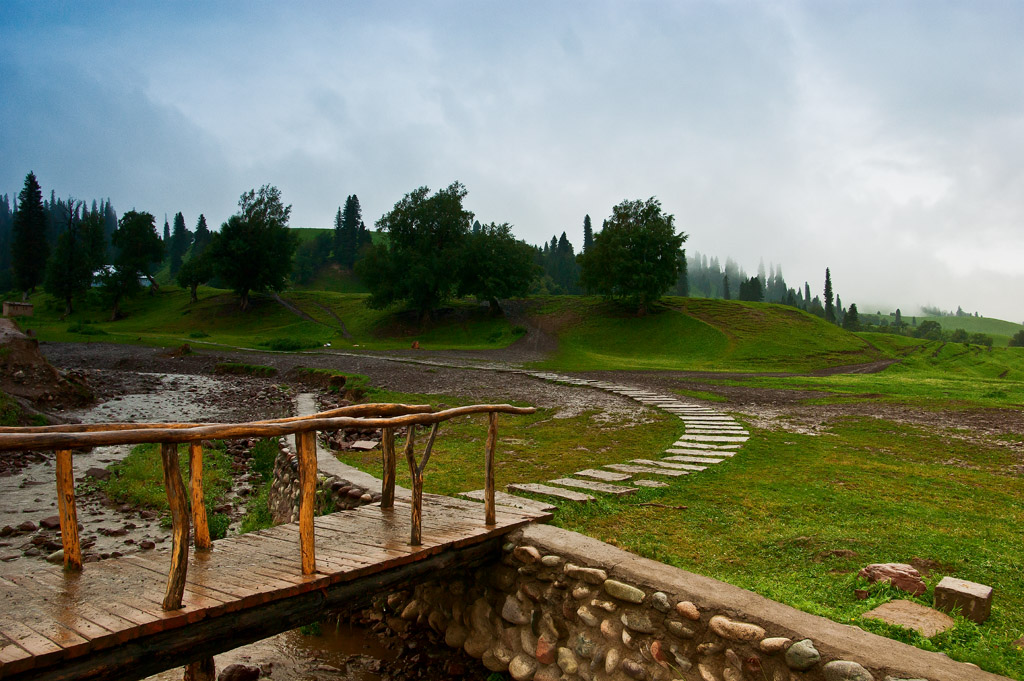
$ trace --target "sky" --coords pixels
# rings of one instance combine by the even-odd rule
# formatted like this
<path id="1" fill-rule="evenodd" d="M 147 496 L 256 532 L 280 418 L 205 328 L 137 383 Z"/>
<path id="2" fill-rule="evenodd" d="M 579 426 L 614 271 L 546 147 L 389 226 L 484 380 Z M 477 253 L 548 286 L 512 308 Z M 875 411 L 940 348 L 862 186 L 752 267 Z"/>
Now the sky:
<path id="1" fill-rule="evenodd" d="M 465 205 L 482 222 L 509 222 L 518 237 L 536 245 L 564 232 L 579 250 L 586 213 L 598 227 L 620 201 L 656 196 L 687 237 L 686 251 L 733 259 L 750 273 L 775 263 L 794 288 L 807 280 L 820 295 L 826 266 L 845 305 L 915 314 L 924 304 L 1024 322 L 1024 4 L 1015 0 L 748 2 L 741 1 L 381 2 L 6 2 L 0 6 L 0 194 L 17 195 L 31 169 L 47 194 L 84 199 L 109 197 L 120 214 L 135 207 L 162 218 L 182 211 L 190 228 L 202 212 L 214 228 L 236 211 L 239 194 L 264 184 L 276 185 L 292 208 L 292 227 L 329 227 L 348 194 L 357 194 L 369 226 L 407 193 L 423 185 L 435 190 L 459 180 L 469 189 Z"/>

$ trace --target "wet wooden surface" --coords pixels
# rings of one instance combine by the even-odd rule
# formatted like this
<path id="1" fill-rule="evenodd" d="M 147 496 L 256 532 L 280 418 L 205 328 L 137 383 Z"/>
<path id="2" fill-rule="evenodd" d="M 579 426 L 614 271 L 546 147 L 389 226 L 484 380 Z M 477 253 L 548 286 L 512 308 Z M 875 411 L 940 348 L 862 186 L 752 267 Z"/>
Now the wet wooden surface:
<path id="1" fill-rule="evenodd" d="M 424 494 L 421 546 L 409 546 L 411 506 L 408 499 L 396 499 L 393 509 L 382 509 L 375 504 L 326 515 L 315 519 L 316 573 L 303 576 L 298 523 L 214 541 L 212 550 L 190 556 L 182 608 L 170 612 L 162 609 L 170 558 L 167 552 L 150 551 L 84 565 L 82 573 L 65 572 L 58 566 L 0 573 L 0 678 L 32 678 L 36 670 L 50 670 L 145 637 L 186 628 L 199 621 L 221 618 L 226 622 L 252 608 L 376 576 L 447 551 L 470 547 L 507 533 L 527 523 L 548 520 L 551 515 L 498 506 L 495 526 L 486 525 L 483 504 L 446 497 Z"/>

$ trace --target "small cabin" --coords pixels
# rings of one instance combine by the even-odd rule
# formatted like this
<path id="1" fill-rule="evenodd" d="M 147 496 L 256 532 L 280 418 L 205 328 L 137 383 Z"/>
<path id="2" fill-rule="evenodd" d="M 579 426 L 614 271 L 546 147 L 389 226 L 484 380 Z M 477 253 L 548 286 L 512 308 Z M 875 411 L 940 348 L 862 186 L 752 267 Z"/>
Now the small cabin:
<path id="1" fill-rule="evenodd" d="M 33 310 L 34 308 L 32 303 L 15 301 L 3 301 L 3 317 L 28 316 L 33 316 Z"/>

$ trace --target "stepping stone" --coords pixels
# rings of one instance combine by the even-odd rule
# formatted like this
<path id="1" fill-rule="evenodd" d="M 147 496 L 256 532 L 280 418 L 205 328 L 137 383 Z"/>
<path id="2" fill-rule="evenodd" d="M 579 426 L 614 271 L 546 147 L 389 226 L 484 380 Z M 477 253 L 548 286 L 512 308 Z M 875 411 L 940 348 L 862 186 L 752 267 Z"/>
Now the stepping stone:
<path id="1" fill-rule="evenodd" d="M 366 440 L 360 440 L 353 443 L 350 447 L 351 450 L 368 451 L 375 449 L 381 444 L 376 441 Z"/>
<path id="2" fill-rule="evenodd" d="M 627 474 L 593 469 L 586 469 L 588 470 L 578 471 L 573 475 L 586 477 L 608 482 L 622 482 L 630 480 L 632 476 Z"/>
<path id="3" fill-rule="evenodd" d="M 918 603 L 907 600 L 895 600 L 883 604 L 870 611 L 863 613 L 860 617 L 871 619 L 879 619 L 887 623 L 906 627 L 918 631 L 922 636 L 929 638 L 949 629 L 955 625 L 953 618 L 943 613 Z"/>
<path id="4" fill-rule="evenodd" d="M 743 436 L 728 436 L 706 435 L 682 435 L 679 440 L 686 441 L 713 442 L 731 443 L 734 442 L 744 442 L 750 438 Z"/>
<path id="5" fill-rule="evenodd" d="M 720 463 L 723 459 L 712 458 L 700 456 L 671 456 L 665 458 L 665 461 L 675 461 L 687 463 L 696 463 L 715 464 Z"/>
<path id="6" fill-rule="evenodd" d="M 672 448 L 666 450 L 666 453 L 686 455 L 694 455 L 704 457 L 733 457 L 735 453 L 734 451 L 711 450 L 705 449 L 686 449 Z"/>
<path id="7" fill-rule="evenodd" d="M 688 416 L 680 416 L 681 419 L 687 422 L 701 422 L 724 423 L 732 423 L 736 421 L 733 418 L 728 416 L 714 416 L 710 415 L 692 416 L 686 415 Z"/>
<path id="8" fill-rule="evenodd" d="M 706 470 L 706 466 L 702 466 L 680 463 L 673 463 L 661 461 L 638 459 L 636 460 L 632 460 L 632 463 L 676 470 L 686 470 L 698 472 L 701 471 Z"/>
<path id="9" fill-rule="evenodd" d="M 495 492 L 495 503 L 498 505 L 516 508 L 529 511 L 546 512 L 552 511 L 558 508 L 548 503 L 514 496 L 497 490 Z M 459 493 L 460 496 L 476 501 L 484 501 L 485 495 L 483 489 Z"/>
<path id="10" fill-rule="evenodd" d="M 695 435 L 711 435 L 748 436 L 749 432 L 741 429 L 703 429 L 705 428 L 695 429 L 687 428 L 685 433 Z"/>
<path id="11" fill-rule="evenodd" d="M 677 441 L 674 445 L 678 447 L 697 449 L 720 450 L 733 450 L 741 448 L 739 444 L 730 444 L 726 445 L 722 444 L 713 444 L 701 442 L 689 441 Z M 669 451 L 677 453 L 670 449 Z"/>
<path id="12" fill-rule="evenodd" d="M 588 502 L 594 500 L 592 496 L 578 492 L 536 483 L 515 483 L 507 485 L 507 490 L 511 492 L 521 492 L 551 496 L 569 501 L 580 502 Z"/>
<path id="13" fill-rule="evenodd" d="M 660 481 L 650 480 L 640 479 L 642 480 L 635 480 L 633 484 L 644 487 L 653 488 L 658 488 L 669 487 L 668 483 Z"/>
<path id="14" fill-rule="evenodd" d="M 610 484 L 602 482 L 583 480 L 578 480 L 571 478 L 561 478 L 549 481 L 550 483 L 569 487 L 573 487 L 601 493 L 611 494 L 615 496 L 623 496 L 631 494 L 637 491 L 636 488 Z"/>
<path id="15" fill-rule="evenodd" d="M 604 467 L 618 471 L 636 474 L 650 474 L 661 475 L 671 477 L 677 477 L 688 474 L 682 470 L 675 470 L 671 469 L 627 464 L 609 464 Z"/>

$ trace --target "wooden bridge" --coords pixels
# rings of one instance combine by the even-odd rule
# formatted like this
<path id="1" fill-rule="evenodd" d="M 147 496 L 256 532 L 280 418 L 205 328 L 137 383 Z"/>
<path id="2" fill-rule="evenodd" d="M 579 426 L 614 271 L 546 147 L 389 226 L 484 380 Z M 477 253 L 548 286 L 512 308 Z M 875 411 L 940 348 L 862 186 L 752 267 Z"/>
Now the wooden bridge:
<path id="1" fill-rule="evenodd" d="M 0 679 L 138 679 L 175 666 L 185 666 L 185 679 L 215 679 L 212 655 L 319 619 L 327 610 L 364 604 L 374 595 L 446 569 L 485 562 L 496 555 L 503 535 L 526 523 L 547 520 L 549 515 L 495 506 L 494 467 L 498 413 L 529 414 L 534 409 L 499 405 L 478 405 L 435 412 L 428 406 L 375 404 L 343 408 L 310 416 L 240 424 L 106 424 L 0 429 L 0 451 L 55 449 L 64 565 L 0 576 Z M 73 485 L 72 450 L 83 446 L 160 442 L 165 483 L 172 520 L 171 559 L 152 553 L 131 555 L 82 566 Z M 279 436 L 295 433 L 302 487 L 299 522 L 211 542 L 206 522 L 202 485 L 202 440 Z M 375 504 L 313 518 L 316 478 L 315 432 L 347 428 L 382 428 L 383 500 Z M 441 423 L 454 417 L 486 412 L 489 424 L 485 452 L 485 500 L 483 511 L 478 503 L 423 494 L 423 476 Z M 411 478 L 411 497 L 395 499 L 395 430 L 407 427 L 404 451 Z M 178 464 L 178 443 L 189 443 L 190 492 L 187 496 Z M 431 431 L 419 461 L 415 454 L 415 428 L 430 425 Z M 195 556 L 189 561 L 190 524 L 194 529 Z"/>

